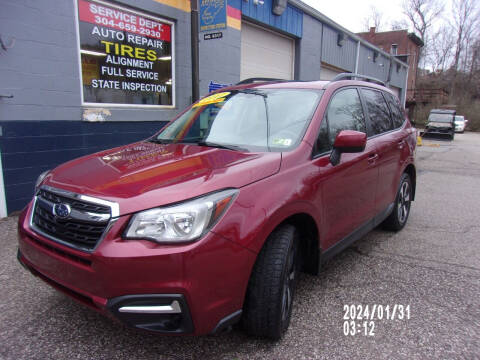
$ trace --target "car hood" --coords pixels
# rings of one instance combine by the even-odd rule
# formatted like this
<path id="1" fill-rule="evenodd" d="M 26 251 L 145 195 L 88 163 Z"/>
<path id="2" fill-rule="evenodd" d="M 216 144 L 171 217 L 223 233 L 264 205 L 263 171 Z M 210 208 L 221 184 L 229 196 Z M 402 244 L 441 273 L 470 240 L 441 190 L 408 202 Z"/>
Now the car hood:
<path id="1" fill-rule="evenodd" d="M 120 215 L 126 214 L 158 206 L 174 203 L 225 188 L 238 188 L 275 174 L 280 169 L 281 153 L 251 153 L 187 144 L 158 144 L 147 142 L 139 142 L 133 144 L 82 157 L 63 164 L 51 171 L 42 184 L 78 193 L 117 202 L 120 208 Z"/>
<path id="2" fill-rule="evenodd" d="M 433 122 L 428 122 L 427 126 L 429 127 L 444 128 L 450 128 L 452 127 L 452 123 L 448 122 L 437 122 L 431 121 Z"/>

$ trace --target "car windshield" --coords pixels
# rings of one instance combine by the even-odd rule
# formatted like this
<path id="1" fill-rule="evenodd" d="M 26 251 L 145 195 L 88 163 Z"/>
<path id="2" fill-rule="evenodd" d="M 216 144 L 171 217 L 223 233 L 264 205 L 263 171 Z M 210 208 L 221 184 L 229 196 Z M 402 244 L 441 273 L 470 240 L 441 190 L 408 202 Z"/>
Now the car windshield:
<path id="1" fill-rule="evenodd" d="M 298 89 L 256 89 L 232 90 L 213 94 L 192 105 L 188 110 L 154 136 L 150 141 L 162 143 L 189 143 L 247 151 L 283 151 L 292 149 L 300 142 L 316 108 L 323 91 Z"/>
<path id="2" fill-rule="evenodd" d="M 464 116 L 455 116 L 455 122 L 463 122 L 465 121 Z"/>
<path id="3" fill-rule="evenodd" d="M 442 113 L 430 113 L 428 121 L 431 122 L 440 122 L 451 123 L 453 118 L 453 116 L 452 114 Z"/>

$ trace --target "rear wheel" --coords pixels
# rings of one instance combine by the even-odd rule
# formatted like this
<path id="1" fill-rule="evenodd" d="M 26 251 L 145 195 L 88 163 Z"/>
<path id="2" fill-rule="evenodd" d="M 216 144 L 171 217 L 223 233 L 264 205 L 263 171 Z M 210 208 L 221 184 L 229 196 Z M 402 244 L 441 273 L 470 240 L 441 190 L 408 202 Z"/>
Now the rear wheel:
<path id="1" fill-rule="evenodd" d="M 298 234 L 294 225 L 283 225 L 277 229 L 270 235 L 260 253 L 251 275 L 246 296 L 242 321 L 245 329 L 251 335 L 267 337 L 276 340 L 280 339 L 289 326 L 298 273 Z"/>
<path id="2" fill-rule="evenodd" d="M 386 218 L 382 225 L 386 229 L 394 231 L 398 231 L 402 229 L 405 225 L 408 219 L 412 197 L 412 185 L 410 177 L 407 173 L 403 173 L 401 179 L 399 188 L 397 194 L 392 213 Z"/>

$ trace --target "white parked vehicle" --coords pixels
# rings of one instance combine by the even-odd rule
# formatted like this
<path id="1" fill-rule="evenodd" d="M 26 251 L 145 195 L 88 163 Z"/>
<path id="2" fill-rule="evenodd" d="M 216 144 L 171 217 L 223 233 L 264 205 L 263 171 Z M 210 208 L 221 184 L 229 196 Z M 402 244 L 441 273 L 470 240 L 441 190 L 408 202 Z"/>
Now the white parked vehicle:
<path id="1" fill-rule="evenodd" d="M 455 118 L 454 122 L 455 126 L 455 132 L 459 133 L 463 133 L 465 129 L 466 124 L 468 121 L 469 120 L 465 120 L 464 116 L 458 115 L 456 115 Z"/>

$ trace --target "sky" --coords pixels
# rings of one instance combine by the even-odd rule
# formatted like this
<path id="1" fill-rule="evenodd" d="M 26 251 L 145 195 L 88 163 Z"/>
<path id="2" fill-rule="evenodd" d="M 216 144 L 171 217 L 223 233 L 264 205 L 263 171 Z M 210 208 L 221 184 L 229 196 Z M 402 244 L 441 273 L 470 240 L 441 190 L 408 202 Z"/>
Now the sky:
<path id="1" fill-rule="evenodd" d="M 402 17 L 401 0 L 326 0 L 301 0 L 322 13 L 337 23 L 349 30 L 355 33 L 365 31 L 364 20 L 371 12 L 370 8 L 373 4 L 383 15 L 383 20 L 386 26 L 384 31 L 391 30 L 388 24 L 393 20 L 398 20 Z"/>

